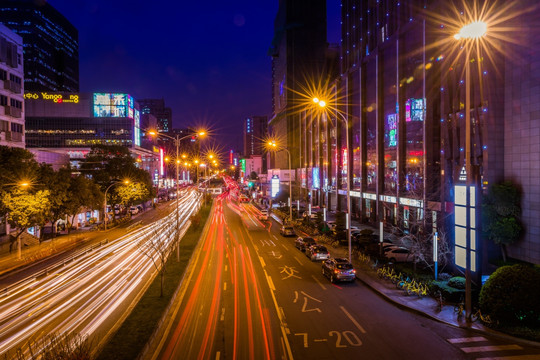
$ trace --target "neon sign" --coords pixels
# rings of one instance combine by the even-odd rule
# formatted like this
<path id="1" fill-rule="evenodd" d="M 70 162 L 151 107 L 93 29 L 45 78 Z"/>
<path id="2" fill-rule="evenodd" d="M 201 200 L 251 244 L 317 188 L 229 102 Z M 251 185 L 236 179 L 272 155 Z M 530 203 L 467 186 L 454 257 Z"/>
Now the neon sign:
<path id="1" fill-rule="evenodd" d="M 387 116 L 388 134 L 388 146 L 391 147 L 395 147 L 397 144 L 397 118 L 396 114 L 391 114 Z"/>
<path id="2" fill-rule="evenodd" d="M 134 143 L 136 146 L 140 146 L 140 137 L 141 139 L 140 132 L 140 114 L 139 110 L 135 109 L 134 110 Z"/>
<path id="3" fill-rule="evenodd" d="M 46 92 L 42 92 L 38 93 L 24 93 L 24 100 L 49 100 L 55 103 L 79 103 L 79 94 L 69 94 L 69 97 L 65 98 L 64 97 L 65 94 L 54 93 L 52 94 Z"/>
<path id="4" fill-rule="evenodd" d="M 419 99 L 411 98 L 406 101 L 405 106 L 405 117 L 407 122 L 414 121 L 424 121 L 425 99 Z"/>

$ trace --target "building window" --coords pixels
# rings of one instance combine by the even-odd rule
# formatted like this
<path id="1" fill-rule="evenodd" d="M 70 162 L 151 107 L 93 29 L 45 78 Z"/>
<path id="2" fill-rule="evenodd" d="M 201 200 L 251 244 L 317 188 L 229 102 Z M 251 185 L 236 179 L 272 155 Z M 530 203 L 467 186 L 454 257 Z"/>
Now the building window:
<path id="1" fill-rule="evenodd" d="M 2 106 L 6 106 L 7 104 L 7 97 L 4 95 L 0 95 L 0 105 Z"/>
<path id="2" fill-rule="evenodd" d="M 17 84 L 21 85 L 21 78 L 13 74 L 11 74 L 9 75 L 10 81 L 11 81 Z"/>
<path id="3" fill-rule="evenodd" d="M 12 123 L 11 124 L 11 131 L 14 132 L 19 133 L 23 133 L 23 126 L 22 124 Z"/>
<path id="4" fill-rule="evenodd" d="M 0 80 L 6 80 L 7 78 L 7 72 L 4 70 L 0 69 Z"/>
<path id="5" fill-rule="evenodd" d="M 10 106 L 14 107 L 15 108 L 21 109 L 22 111 L 22 102 L 18 100 L 14 99 L 10 99 Z"/>

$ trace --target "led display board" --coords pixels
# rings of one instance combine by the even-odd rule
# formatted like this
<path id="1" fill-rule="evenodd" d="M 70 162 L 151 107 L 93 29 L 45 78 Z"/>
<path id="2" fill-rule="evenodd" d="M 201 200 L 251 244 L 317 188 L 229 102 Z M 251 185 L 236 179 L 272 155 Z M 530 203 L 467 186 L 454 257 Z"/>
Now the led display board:
<path id="1" fill-rule="evenodd" d="M 391 114 L 387 116 L 387 131 L 388 129 L 387 138 L 387 143 L 388 147 L 395 147 L 397 144 L 397 114 Z"/>
<path id="2" fill-rule="evenodd" d="M 246 174 L 246 161 L 245 159 L 241 159 L 240 161 L 241 169 L 244 174 Z"/>
<path id="3" fill-rule="evenodd" d="M 320 186 L 319 167 L 313 167 L 312 170 L 312 188 L 317 189 L 321 188 L 320 187 Z"/>
<path id="4" fill-rule="evenodd" d="M 93 93 L 93 109 L 94 117 L 128 117 L 133 119 L 134 113 L 134 102 L 132 97 L 128 94 L 108 93 Z"/>

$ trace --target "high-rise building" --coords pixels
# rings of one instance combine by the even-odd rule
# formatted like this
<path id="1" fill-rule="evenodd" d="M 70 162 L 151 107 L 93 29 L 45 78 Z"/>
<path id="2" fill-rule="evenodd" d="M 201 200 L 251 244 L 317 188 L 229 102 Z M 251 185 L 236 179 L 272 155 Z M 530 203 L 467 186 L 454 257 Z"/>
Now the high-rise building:
<path id="1" fill-rule="evenodd" d="M 145 114 L 149 113 L 155 116 L 157 120 L 158 131 L 161 132 L 167 133 L 171 130 L 172 126 L 172 111 L 170 107 L 166 107 L 165 104 L 164 99 L 141 99 L 139 102 L 141 109 L 141 113 Z"/>
<path id="2" fill-rule="evenodd" d="M 443 0 L 427 2 L 421 12 L 414 0 L 380 0 L 376 2 L 350 0 L 342 2 L 341 72 L 339 77 L 329 84 L 329 110 L 323 118 L 331 128 L 317 126 L 317 132 L 306 152 L 316 153 L 319 134 L 330 133 L 329 141 L 336 144 L 330 158 L 337 163 L 321 178 L 321 168 L 305 174 L 308 187 L 326 188 L 329 194 L 334 186 L 340 200 L 335 204 L 343 210 L 346 191 L 346 175 L 349 171 L 353 215 L 361 222 L 399 228 L 406 233 L 445 234 L 450 241 L 457 267 L 464 267 L 466 251 L 471 253 L 471 271 L 486 269 L 486 261 L 496 247 L 480 235 L 478 211 L 490 185 L 510 179 L 523 191 L 521 220 L 524 226 L 523 239 L 508 247 L 508 255 L 520 260 L 540 264 L 539 233 L 540 179 L 540 99 L 538 95 L 540 38 L 536 24 L 540 13 L 540 6 L 533 0 L 512 3 L 504 8 L 504 19 L 495 19 L 488 31 L 513 32 L 502 38 L 487 36 L 467 53 L 467 43 L 455 41 L 454 35 L 460 30 L 456 23 L 466 24 L 472 21 L 466 17 L 477 12 L 460 10 Z M 474 196 L 461 196 L 458 190 L 467 180 L 472 183 Z M 462 221 L 469 213 L 470 241 L 468 246 Z M 350 148 L 346 147 L 345 126 L 348 126 Z M 498 3 L 487 17 L 498 16 Z M 467 125 L 470 130 L 470 142 L 466 141 Z M 471 164 L 469 174 L 464 167 L 467 163 Z M 468 203 L 470 210 L 465 210 L 462 201 Z M 312 123 L 308 115 L 304 117 L 307 122 Z M 476 6 L 472 2 L 463 6 Z"/>
<path id="3" fill-rule="evenodd" d="M 45 1 L 25 0 L 0 0 L 0 22 L 21 36 L 23 40 L 24 64 L 24 87 L 27 91 L 79 92 L 79 54 L 78 31 L 65 17 Z"/>
<path id="4" fill-rule="evenodd" d="M 3 84 L 0 88 L 0 108 L 4 109 L 0 111 L 0 145 L 25 148 L 25 143 L 24 128 L 25 126 L 23 86 L 23 60 L 22 41 L 21 37 L 17 35 L 6 27 L 0 24 L 0 79 Z"/>
<path id="5" fill-rule="evenodd" d="M 268 121 L 266 116 L 252 116 L 245 119 L 244 124 L 243 134 L 244 138 L 244 156 L 259 155 L 263 154 L 264 150 L 264 141 L 268 135 Z"/>
<path id="6" fill-rule="evenodd" d="M 320 80 L 320 75 L 324 69 L 325 55 L 327 47 L 326 0 L 280 0 L 278 11 L 274 24 L 274 36 L 271 46 L 270 53 L 272 57 L 272 108 L 273 112 L 269 122 L 272 134 L 276 136 L 291 153 L 292 157 L 292 168 L 298 168 L 300 164 L 299 151 L 301 146 L 300 139 L 299 113 L 301 108 L 307 106 L 310 99 L 309 89 L 313 89 Z M 275 156 L 275 161 L 271 161 L 270 167 L 288 169 L 288 161 L 286 152 L 278 152 Z"/>

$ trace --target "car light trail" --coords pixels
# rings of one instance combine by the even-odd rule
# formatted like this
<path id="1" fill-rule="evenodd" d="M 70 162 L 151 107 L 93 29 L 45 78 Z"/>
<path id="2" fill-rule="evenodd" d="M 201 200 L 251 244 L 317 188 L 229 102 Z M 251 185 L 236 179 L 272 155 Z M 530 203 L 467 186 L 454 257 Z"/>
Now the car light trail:
<path id="1" fill-rule="evenodd" d="M 32 276 L 2 291 L 0 295 L 0 354 L 13 354 L 20 348 L 28 357 L 28 349 L 22 349 L 24 345 L 39 339 L 41 335 L 56 334 L 60 336 L 75 333 L 90 337 L 107 329 L 105 323 L 114 312 L 126 306 L 126 301 L 141 289 L 148 277 L 156 272 L 151 258 L 139 251 L 137 245 L 142 240 L 153 240 L 168 248 L 174 243 L 177 228 L 175 211 L 151 224 L 138 228 L 118 239 L 91 251 L 87 251 L 65 264 L 62 259 L 49 267 L 43 276 Z M 178 230 L 183 231 L 189 224 L 189 217 L 200 207 L 201 197 L 196 191 L 187 191 L 178 199 L 179 213 Z"/>

